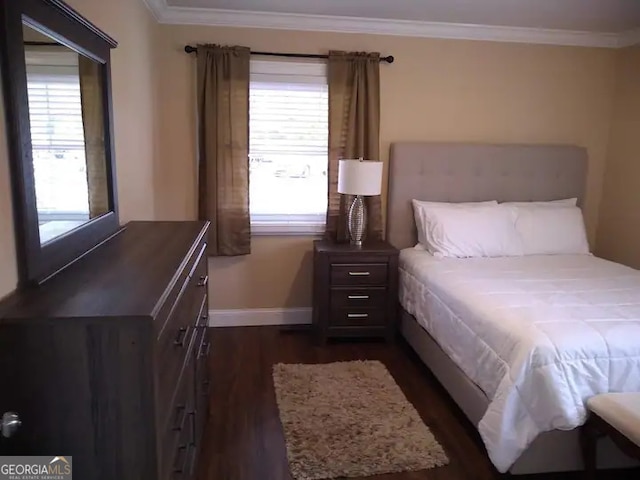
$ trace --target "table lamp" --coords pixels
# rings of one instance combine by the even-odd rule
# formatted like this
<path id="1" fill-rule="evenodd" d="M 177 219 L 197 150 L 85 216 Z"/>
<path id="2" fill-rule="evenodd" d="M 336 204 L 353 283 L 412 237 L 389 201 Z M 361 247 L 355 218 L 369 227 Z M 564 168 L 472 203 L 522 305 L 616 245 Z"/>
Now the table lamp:
<path id="1" fill-rule="evenodd" d="M 339 160 L 338 179 L 338 193 L 353 195 L 355 196 L 349 208 L 347 221 L 350 239 L 350 243 L 355 246 L 361 246 L 366 229 L 367 216 L 363 196 L 372 196 L 381 194 L 382 177 L 383 165 L 381 161 L 366 161 L 361 158 L 359 159 L 347 159 Z"/>

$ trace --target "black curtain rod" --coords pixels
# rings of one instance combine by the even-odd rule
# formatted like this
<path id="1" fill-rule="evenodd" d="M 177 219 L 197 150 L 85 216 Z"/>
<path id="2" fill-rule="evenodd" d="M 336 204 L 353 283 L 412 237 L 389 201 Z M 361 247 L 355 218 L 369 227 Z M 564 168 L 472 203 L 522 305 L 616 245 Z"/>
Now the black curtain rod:
<path id="1" fill-rule="evenodd" d="M 250 51 L 251 55 L 270 56 L 274 56 L 290 58 L 304 58 L 327 59 L 329 55 L 313 54 L 306 54 L 286 53 L 264 52 Z M 197 53 L 197 48 L 190 45 L 186 45 L 183 50 L 187 53 Z M 380 62 L 393 63 L 394 61 L 394 57 L 390 55 L 385 57 L 380 57 Z"/>

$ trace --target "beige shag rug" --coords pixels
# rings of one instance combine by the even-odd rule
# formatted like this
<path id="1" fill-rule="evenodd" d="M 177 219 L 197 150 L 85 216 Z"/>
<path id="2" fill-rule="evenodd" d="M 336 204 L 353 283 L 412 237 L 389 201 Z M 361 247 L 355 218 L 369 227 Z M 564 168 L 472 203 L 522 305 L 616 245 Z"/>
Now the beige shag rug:
<path id="1" fill-rule="evenodd" d="M 274 366 L 273 375 L 277 401 L 284 430 L 291 473 L 295 480 L 314 480 L 341 477 L 354 477 L 396 472 L 427 469 L 447 464 L 448 459 L 443 449 L 423 422 L 415 409 L 407 400 L 385 367 L 379 361 L 353 361 L 327 364 L 278 364 Z"/>

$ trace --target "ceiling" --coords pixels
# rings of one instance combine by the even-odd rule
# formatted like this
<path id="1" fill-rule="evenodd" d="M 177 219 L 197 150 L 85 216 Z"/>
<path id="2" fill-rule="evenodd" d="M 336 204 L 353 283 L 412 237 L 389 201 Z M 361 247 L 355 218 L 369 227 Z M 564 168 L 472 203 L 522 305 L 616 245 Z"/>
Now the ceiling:
<path id="1" fill-rule="evenodd" d="M 221 9 L 248 12 L 264 12 L 288 14 L 314 15 L 431 22 L 551 29 L 591 32 L 617 33 L 640 28 L 640 0 L 364 0 L 213 0 L 165 0 L 169 6 Z"/>

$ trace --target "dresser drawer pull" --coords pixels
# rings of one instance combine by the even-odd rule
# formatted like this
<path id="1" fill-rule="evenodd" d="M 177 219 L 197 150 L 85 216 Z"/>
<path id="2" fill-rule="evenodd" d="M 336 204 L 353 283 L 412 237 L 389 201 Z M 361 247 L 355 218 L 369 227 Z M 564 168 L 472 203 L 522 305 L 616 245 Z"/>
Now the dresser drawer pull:
<path id="1" fill-rule="evenodd" d="M 198 287 L 202 287 L 207 286 L 209 278 L 208 275 L 204 275 L 199 277 L 199 281 L 197 285 Z"/>
<path id="2" fill-rule="evenodd" d="M 353 300 L 365 300 L 370 298 L 369 295 L 348 295 L 348 299 Z"/>
<path id="3" fill-rule="evenodd" d="M 184 444 L 178 446 L 175 456 L 174 461 L 174 473 L 182 473 L 186 467 L 187 453 L 187 449 L 188 445 Z M 180 463 L 180 467 L 176 465 Z"/>
<path id="4" fill-rule="evenodd" d="M 197 357 L 197 359 L 200 359 L 204 357 L 208 357 L 210 352 L 211 344 L 211 342 L 202 342 L 199 349 Z M 203 352 L 204 349 L 204 354 Z"/>
<path id="5" fill-rule="evenodd" d="M 187 338 L 187 333 L 189 329 L 189 327 L 183 327 L 178 330 L 178 332 L 174 341 L 174 345 L 177 346 L 184 347 L 186 338 Z"/>
<path id="6" fill-rule="evenodd" d="M 186 417 L 186 405 L 179 405 L 175 407 L 175 412 L 174 421 L 172 429 L 174 431 L 182 431 Z"/>
<path id="7" fill-rule="evenodd" d="M 369 276 L 370 274 L 371 273 L 367 271 L 365 272 L 351 272 L 351 271 L 347 273 L 351 276 Z"/>
<path id="8" fill-rule="evenodd" d="M 191 458 L 194 452 L 193 451 L 194 444 L 193 443 L 178 445 L 174 462 L 174 473 L 186 473 Z M 175 466 L 179 464 L 181 466 Z"/>
<path id="9" fill-rule="evenodd" d="M 347 316 L 349 318 L 366 318 L 370 315 L 367 313 L 348 313 Z"/>

